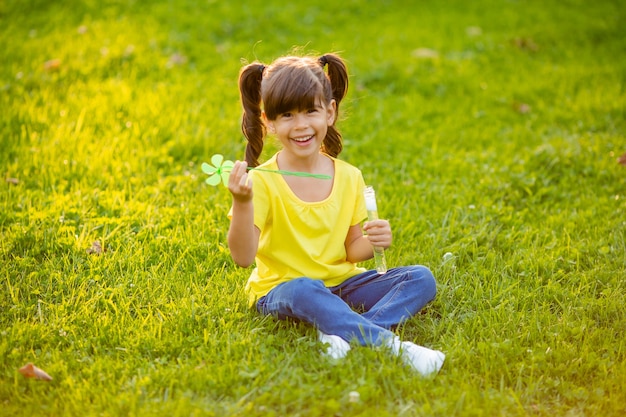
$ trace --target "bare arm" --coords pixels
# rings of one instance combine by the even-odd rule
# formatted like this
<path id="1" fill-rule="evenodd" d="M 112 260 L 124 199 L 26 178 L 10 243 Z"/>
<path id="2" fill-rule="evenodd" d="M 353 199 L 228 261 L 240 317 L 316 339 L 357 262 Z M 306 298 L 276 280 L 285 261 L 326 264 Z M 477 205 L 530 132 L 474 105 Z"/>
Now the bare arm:
<path id="1" fill-rule="evenodd" d="M 368 235 L 364 235 L 360 225 L 351 226 L 346 237 L 345 244 L 347 257 L 347 261 L 355 263 L 367 260 L 373 258 L 373 250 L 372 245 L 383 247 L 385 249 L 391 246 L 392 240 L 392 235 L 390 225 L 387 220 L 376 220 L 365 223 L 363 229 Z"/>
<path id="2" fill-rule="evenodd" d="M 228 187 L 233 197 L 232 217 L 228 233 L 228 243 L 232 258 L 235 263 L 242 267 L 249 267 L 254 261 L 258 247 L 260 231 L 254 224 L 254 211 L 252 199 L 252 184 L 247 173 L 247 164 L 244 162 L 237 161 L 234 166 L 230 174 Z"/>

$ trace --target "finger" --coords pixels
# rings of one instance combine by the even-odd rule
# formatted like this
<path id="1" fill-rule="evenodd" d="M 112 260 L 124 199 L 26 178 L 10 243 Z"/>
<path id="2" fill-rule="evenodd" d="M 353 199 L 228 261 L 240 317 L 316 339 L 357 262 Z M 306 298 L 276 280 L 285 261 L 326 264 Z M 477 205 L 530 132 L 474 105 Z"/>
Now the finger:
<path id="1" fill-rule="evenodd" d="M 247 164 L 244 162 L 238 161 L 237 160 L 231 170 L 229 178 L 229 183 L 233 185 L 233 186 L 240 183 L 241 177 L 242 175 L 246 173 L 246 168 Z"/>
<path id="2" fill-rule="evenodd" d="M 368 239 L 371 245 L 379 247 L 387 248 L 391 246 L 391 240 L 389 236 L 376 236 L 368 235 Z"/>
<path id="3" fill-rule="evenodd" d="M 375 221 L 370 221 L 365 223 L 363 227 L 364 231 L 365 231 L 369 234 L 377 234 L 379 233 L 386 228 L 386 223 L 377 220 Z"/>
<path id="4" fill-rule="evenodd" d="M 243 189 L 249 189 L 250 187 L 249 183 L 251 180 L 251 179 L 247 173 L 244 173 L 241 177 L 239 181 L 239 186 Z"/>
<path id="5" fill-rule="evenodd" d="M 236 161 L 231 171 L 231 175 L 233 175 L 233 174 L 238 178 L 244 171 L 245 173 L 245 168 L 244 163 L 240 161 Z"/>

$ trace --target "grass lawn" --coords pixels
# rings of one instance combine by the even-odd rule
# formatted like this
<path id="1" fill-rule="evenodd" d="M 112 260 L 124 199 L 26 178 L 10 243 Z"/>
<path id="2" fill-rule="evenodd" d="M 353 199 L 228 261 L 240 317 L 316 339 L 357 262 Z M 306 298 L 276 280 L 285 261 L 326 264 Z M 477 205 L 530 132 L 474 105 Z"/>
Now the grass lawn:
<path id="1" fill-rule="evenodd" d="M 4 0 L 0 8 L 0 415 L 201 416 L 620 416 L 626 414 L 626 167 L 617 160 L 626 150 L 626 10 L 620 1 L 455 0 L 451 1 L 342 1 L 323 4 L 263 1 Z M 268 63 L 295 47 L 305 52 L 339 52 L 348 62 L 352 82 L 338 123 L 346 141 L 342 158 L 362 169 L 366 181 L 377 189 L 380 214 L 391 221 L 395 243 L 387 252 L 388 266 L 418 263 L 431 267 L 438 281 L 438 298 L 400 330 L 404 338 L 446 352 L 447 361 L 437 377 L 424 380 L 383 351 L 361 348 L 336 363 L 322 357 L 314 330 L 302 324 L 263 318 L 248 309 L 243 288 L 250 271 L 233 265 L 226 244 L 230 196 L 225 187 L 207 187 L 200 165 L 216 153 L 241 160 L 245 144 L 241 131 L 237 76 L 242 64 L 256 59 Z M 24 378 L 17 370 L 30 361 L 53 377 L 51 382 Z M 277 149 L 270 141 L 265 154 Z"/>

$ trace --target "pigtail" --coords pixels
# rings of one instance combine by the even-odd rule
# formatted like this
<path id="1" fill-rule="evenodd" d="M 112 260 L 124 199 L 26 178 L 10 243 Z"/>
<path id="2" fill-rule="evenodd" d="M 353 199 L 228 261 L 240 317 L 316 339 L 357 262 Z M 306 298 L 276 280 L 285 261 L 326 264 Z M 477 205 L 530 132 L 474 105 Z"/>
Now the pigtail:
<path id="1" fill-rule="evenodd" d="M 334 98 L 338 105 L 348 92 L 348 76 L 347 69 L 344 62 L 338 55 L 330 53 L 331 54 L 326 54 L 319 58 L 319 61 L 322 67 L 328 65 L 328 76 L 331 82 L 332 92 Z"/>
<path id="2" fill-rule="evenodd" d="M 259 165 L 258 159 L 263 149 L 263 139 L 266 133 L 265 126 L 262 119 L 261 102 L 261 83 L 265 66 L 258 63 L 246 65 L 242 70 L 239 77 L 239 85 L 241 100 L 243 108 L 243 113 L 241 129 L 248 142 L 245 151 L 245 159 L 250 167 L 255 167 Z"/>
<path id="3" fill-rule="evenodd" d="M 336 108 L 335 123 L 339 116 L 339 105 L 347 93 L 348 87 L 348 75 L 346 66 L 342 59 L 338 56 L 334 54 L 326 54 L 318 59 L 321 67 L 328 66 L 328 78 L 330 80 L 333 98 L 336 103 Z M 329 155 L 336 158 L 343 149 L 342 136 L 334 124 L 328 127 L 328 131 L 326 136 L 323 141 L 322 150 Z"/>

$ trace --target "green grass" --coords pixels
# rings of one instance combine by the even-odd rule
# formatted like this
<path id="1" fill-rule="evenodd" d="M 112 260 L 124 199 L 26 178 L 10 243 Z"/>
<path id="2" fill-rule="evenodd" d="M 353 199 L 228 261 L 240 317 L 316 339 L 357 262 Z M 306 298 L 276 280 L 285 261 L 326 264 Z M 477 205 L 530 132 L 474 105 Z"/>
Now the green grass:
<path id="1" fill-rule="evenodd" d="M 344 1 L 324 4 L 202 1 L 6 1 L 0 3 L 0 230 L 0 415 L 198 416 L 202 415 L 405 416 L 616 416 L 626 414 L 626 283 L 626 168 L 616 161 L 626 150 L 626 40 L 625 11 L 619 1 L 383 1 Z M 340 364 L 323 360 L 312 327 L 264 318 L 248 310 L 243 287 L 250 271 L 234 267 L 226 245 L 228 190 L 205 186 L 200 164 L 219 152 L 234 160 L 244 154 L 236 76 L 244 61 L 270 61 L 297 46 L 315 52 L 338 51 L 348 60 L 352 86 L 341 111 L 345 150 L 341 157 L 361 168 L 368 183 L 376 186 L 381 215 L 391 220 L 395 241 L 387 256 L 388 265 L 422 263 L 434 270 L 440 290 L 437 299 L 401 329 L 403 337 L 447 353 L 446 365 L 435 379 L 421 379 L 384 352 L 355 348 Z M 52 383 L 23 378 L 16 370 L 31 361 L 54 377 Z M 99 256 L 87 252 L 96 240 L 107 250 Z M 350 391 L 360 392 L 360 402 L 348 402 Z"/>

